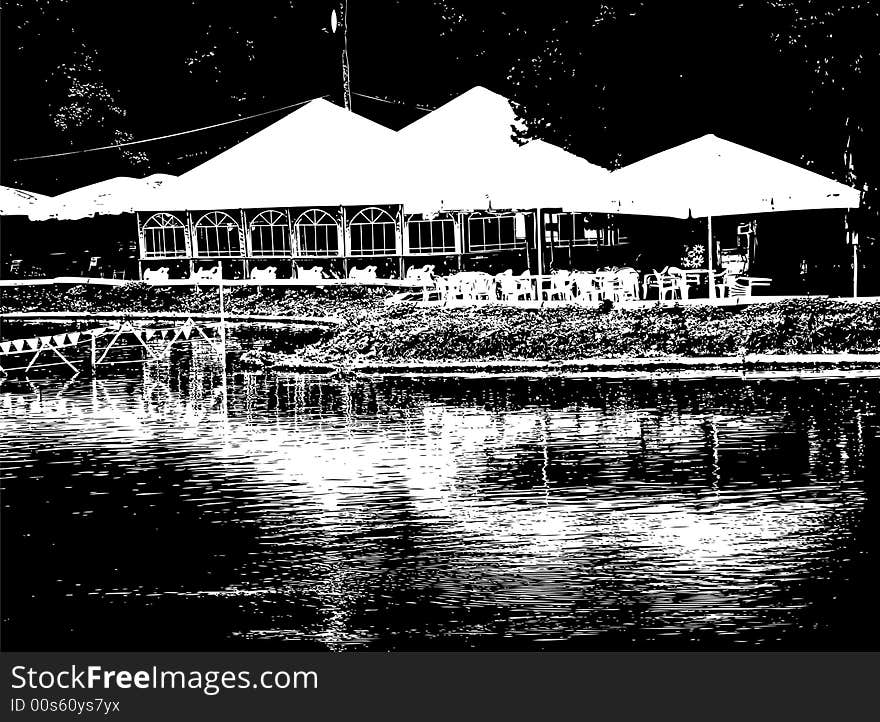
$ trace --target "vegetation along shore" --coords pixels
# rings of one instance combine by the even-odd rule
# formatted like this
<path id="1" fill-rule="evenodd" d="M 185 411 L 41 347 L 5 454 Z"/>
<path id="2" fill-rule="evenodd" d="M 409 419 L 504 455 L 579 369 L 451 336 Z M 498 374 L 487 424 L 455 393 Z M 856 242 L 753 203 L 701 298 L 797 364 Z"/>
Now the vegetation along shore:
<path id="1" fill-rule="evenodd" d="M 495 304 L 457 308 L 421 307 L 414 303 L 390 303 L 394 290 L 363 287 L 331 287 L 323 288 L 237 288 L 225 292 L 226 313 L 340 317 L 345 323 L 334 329 L 241 329 L 241 336 L 260 343 L 238 359 L 238 363 L 279 368 L 405 365 L 413 367 L 481 362 L 568 362 L 598 360 L 742 358 L 749 355 L 870 354 L 880 353 L 880 303 L 819 299 L 797 299 L 740 306 L 654 305 L 635 308 L 559 306 L 527 309 Z M 158 308 L 180 312 L 215 312 L 219 306 L 216 289 L 165 288 L 136 284 L 122 287 L 6 288 L 0 296 L 0 311 L 147 311 Z"/>

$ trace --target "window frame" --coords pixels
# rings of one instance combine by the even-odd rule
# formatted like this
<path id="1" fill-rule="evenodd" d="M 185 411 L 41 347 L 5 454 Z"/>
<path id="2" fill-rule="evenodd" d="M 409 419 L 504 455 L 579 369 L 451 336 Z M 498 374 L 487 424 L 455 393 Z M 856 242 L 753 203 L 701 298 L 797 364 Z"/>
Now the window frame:
<path id="1" fill-rule="evenodd" d="M 143 243 L 142 250 L 144 258 L 186 258 L 190 256 L 190 241 L 186 223 L 172 213 L 166 212 L 158 212 L 153 214 L 141 224 L 141 231 Z M 182 235 L 182 248 L 178 249 L 176 241 L 177 235 L 175 232 L 173 245 L 176 250 L 168 252 L 168 245 L 165 239 L 169 231 L 180 231 Z M 161 234 L 163 251 L 148 250 L 152 239 L 157 232 Z M 150 225 L 155 218 L 164 221 L 170 219 L 173 223 L 166 222 L 161 225 Z"/>
<path id="2" fill-rule="evenodd" d="M 252 218 L 248 225 L 250 245 L 249 255 L 254 258 L 287 258 L 293 256 L 294 248 L 294 241 L 291 230 L 288 212 L 275 209 L 267 209 L 259 213 Z M 262 239 L 263 229 L 269 229 L 269 236 L 270 250 L 266 251 Z M 276 229 L 280 229 L 282 234 L 282 246 L 279 251 L 276 245 L 275 233 Z M 261 250 L 256 249 L 255 239 L 258 235 L 261 239 Z"/>
<path id="3" fill-rule="evenodd" d="M 318 208 L 310 208 L 301 212 L 293 223 L 294 235 L 294 256 L 298 258 L 334 258 L 343 255 L 342 230 L 338 219 L 326 210 Z M 315 239 L 315 249 L 311 252 L 304 252 L 304 229 L 312 229 L 317 234 L 317 228 L 335 228 L 336 237 L 335 242 L 336 248 L 331 251 L 329 241 L 326 252 L 318 251 L 317 235 Z M 328 223 L 320 223 L 325 219 L 330 219 Z"/>
<path id="4" fill-rule="evenodd" d="M 240 222 L 227 212 L 223 211 L 210 211 L 203 214 L 193 226 L 194 243 L 193 254 L 195 258 L 240 258 L 244 256 L 244 234 Z M 226 252 L 221 252 L 219 230 L 226 229 L 228 242 L 231 237 L 230 226 L 235 228 L 238 235 L 238 252 L 232 252 L 230 242 Z M 199 231 L 207 232 L 212 230 L 217 234 L 216 242 L 217 248 L 216 253 L 210 252 L 208 239 L 206 237 L 206 252 L 202 254 L 199 243 L 200 237 Z M 203 222 L 210 217 L 214 221 L 209 224 Z M 225 217 L 230 220 L 221 224 L 220 220 Z"/>

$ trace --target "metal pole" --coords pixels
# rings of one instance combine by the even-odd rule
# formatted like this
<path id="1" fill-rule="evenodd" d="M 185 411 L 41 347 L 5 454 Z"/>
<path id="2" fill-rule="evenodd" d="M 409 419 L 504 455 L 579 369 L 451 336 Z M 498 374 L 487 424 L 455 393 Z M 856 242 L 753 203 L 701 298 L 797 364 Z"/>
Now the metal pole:
<path id="1" fill-rule="evenodd" d="M 708 218 L 707 246 L 709 294 L 709 298 L 712 299 L 716 298 L 715 288 L 713 258 L 714 253 L 712 217 L 711 214 Z"/>
<path id="2" fill-rule="evenodd" d="M 853 298 L 858 298 L 858 243 L 854 239 L 853 246 Z"/>
<path id="3" fill-rule="evenodd" d="M 536 240 L 537 260 L 536 267 L 537 275 L 540 276 L 543 274 L 543 238 L 541 218 L 541 209 L 537 208 L 535 212 L 535 228 Z M 540 289 L 539 287 L 538 292 L 540 297 Z M 540 279 L 538 283 L 540 287 Z"/>
<path id="4" fill-rule="evenodd" d="M 221 349 L 224 379 L 225 377 L 226 351 L 225 307 L 224 298 L 224 289 L 222 269 L 222 263 L 219 263 L 220 270 L 219 277 L 219 305 L 220 327 Z"/>
<path id="5" fill-rule="evenodd" d="M 96 373 L 96 334 L 93 333 L 91 336 L 91 366 L 92 374 L 95 375 Z"/>
<path id="6" fill-rule="evenodd" d="M 341 27 L 342 39 L 341 59 L 342 71 L 343 93 L 343 101 L 345 109 L 351 111 L 350 67 L 349 69 L 347 37 L 348 0 L 340 0 L 337 5 L 337 9 L 331 18 L 331 23 L 335 22 L 338 12 L 338 22 Z M 332 28 L 335 34 L 336 28 L 335 24 Z"/>

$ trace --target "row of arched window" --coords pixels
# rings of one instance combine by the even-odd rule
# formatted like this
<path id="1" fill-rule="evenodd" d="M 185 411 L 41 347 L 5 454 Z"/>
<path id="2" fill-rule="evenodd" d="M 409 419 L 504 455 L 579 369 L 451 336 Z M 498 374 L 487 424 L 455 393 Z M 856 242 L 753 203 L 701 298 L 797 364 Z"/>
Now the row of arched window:
<path id="1" fill-rule="evenodd" d="M 325 210 L 309 209 L 292 218 L 280 210 L 265 210 L 250 220 L 250 257 L 296 256 L 301 257 L 332 257 L 341 255 L 341 228 L 336 218 Z M 348 224 L 350 256 L 387 256 L 397 254 L 397 222 L 389 212 L 377 207 L 367 207 L 353 215 Z M 200 216 L 193 225 L 193 254 L 199 257 L 225 257 L 246 255 L 241 223 L 225 211 L 211 211 Z M 456 219 L 448 213 L 431 217 L 407 216 L 405 222 L 406 252 L 410 254 L 439 255 L 455 253 L 458 247 Z M 473 252 L 515 249 L 525 247 L 524 235 L 514 214 L 490 214 L 474 213 L 467 218 L 469 249 Z M 145 257 L 185 257 L 189 255 L 185 222 L 171 213 L 155 213 L 142 224 Z"/>

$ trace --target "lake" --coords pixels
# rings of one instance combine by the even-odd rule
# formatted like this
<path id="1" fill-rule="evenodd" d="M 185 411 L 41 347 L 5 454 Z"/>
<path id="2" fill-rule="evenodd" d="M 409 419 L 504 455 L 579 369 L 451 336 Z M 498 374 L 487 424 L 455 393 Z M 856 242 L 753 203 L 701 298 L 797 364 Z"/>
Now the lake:
<path id="1" fill-rule="evenodd" d="M 225 380 L 206 351 L 165 363 L 133 366 L 112 376 L 0 383 L 0 443 L 2 447 L 3 634 L 5 650 L 402 649 L 826 649 L 875 647 L 879 638 L 870 617 L 878 558 L 876 481 L 880 467 L 880 377 L 679 377 L 362 377 L 347 379 L 291 374 L 232 374 Z"/>

